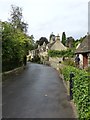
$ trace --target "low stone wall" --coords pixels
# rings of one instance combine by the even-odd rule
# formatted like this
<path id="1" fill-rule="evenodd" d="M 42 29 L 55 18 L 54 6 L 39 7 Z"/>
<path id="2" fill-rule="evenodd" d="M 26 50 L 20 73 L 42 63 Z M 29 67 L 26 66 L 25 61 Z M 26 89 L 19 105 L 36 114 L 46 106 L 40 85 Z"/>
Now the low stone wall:
<path id="1" fill-rule="evenodd" d="M 59 61 L 62 61 L 62 58 L 54 57 L 56 58 L 52 57 L 49 57 L 49 61 L 51 66 L 54 68 L 58 70 L 59 69 L 59 65 L 60 65 Z"/>
<path id="2" fill-rule="evenodd" d="M 16 68 L 12 70 L 5 72 L 2 73 L 2 81 L 6 79 L 6 78 L 15 74 L 17 74 L 22 71 L 25 67 L 26 66 L 22 66 L 17 68 Z"/>

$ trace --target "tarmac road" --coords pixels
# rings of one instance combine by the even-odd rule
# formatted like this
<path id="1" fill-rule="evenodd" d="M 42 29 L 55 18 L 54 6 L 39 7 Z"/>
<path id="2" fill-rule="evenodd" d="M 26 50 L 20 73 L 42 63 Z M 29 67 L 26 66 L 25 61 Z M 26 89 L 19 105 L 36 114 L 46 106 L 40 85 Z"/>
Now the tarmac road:
<path id="1" fill-rule="evenodd" d="M 15 75 L 4 81 L 2 91 L 2 114 L 3 118 L 75 118 L 75 114 L 74 113 L 71 105 L 69 99 L 68 101 L 67 92 L 64 86 L 62 79 L 61 80 L 57 71 L 51 67 L 45 66 L 44 65 L 28 63 L 27 66 L 22 72 L 17 75 Z"/>

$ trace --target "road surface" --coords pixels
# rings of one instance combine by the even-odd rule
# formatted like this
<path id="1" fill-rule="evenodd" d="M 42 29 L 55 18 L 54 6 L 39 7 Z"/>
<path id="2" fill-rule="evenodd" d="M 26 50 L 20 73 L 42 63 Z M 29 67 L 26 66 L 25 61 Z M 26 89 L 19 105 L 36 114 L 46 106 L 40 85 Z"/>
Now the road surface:
<path id="1" fill-rule="evenodd" d="M 50 67 L 42 65 L 28 63 L 26 68 L 20 73 L 11 77 L 8 79 L 4 81 L 2 91 L 2 102 L 2 116 L 5 118 L 75 118 L 75 114 L 74 113 L 71 105 L 69 99 L 68 101 L 67 92 L 63 84 L 62 78 L 61 80 L 58 73 L 55 69 L 54 69 Z"/>

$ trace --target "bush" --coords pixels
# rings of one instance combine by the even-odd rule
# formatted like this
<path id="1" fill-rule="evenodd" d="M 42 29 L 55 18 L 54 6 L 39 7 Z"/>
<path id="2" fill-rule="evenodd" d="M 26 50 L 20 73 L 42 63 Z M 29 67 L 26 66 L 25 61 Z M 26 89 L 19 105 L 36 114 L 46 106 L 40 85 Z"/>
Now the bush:
<path id="1" fill-rule="evenodd" d="M 90 75 L 90 66 L 86 68 L 86 70 Z"/>
<path id="2" fill-rule="evenodd" d="M 70 78 L 70 72 L 73 72 L 75 76 L 73 79 L 74 80 L 73 95 L 74 102 L 76 103 L 77 109 L 79 116 L 80 119 L 84 118 L 89 119 L 90 117 L 90 106 L 89 91 L 90 79 L 88 79 L 88 73 L 86 71 L 77 69 L 77 68 L 71 66 L 67 66 L 62 69 L 62 74 L 63 72 L 64 78 L 65 80 L 69 80 Z"/>
<path id="3" fill-rule="evenodd" d="M 3 27 L 2 32 L 2 72 L 8 71 L 23 65 L 23 61 L 24 57 L 27 53 L 29 49 L 30 41 L 28 38 L 28 36 L 26 35 L 18 29 L 13 28 L 13 27 L 10 23 L 6 22 L 2 22 L 2 29 Z"/>
<path id="4" fill-rule="evenodd" d="M 34 56 L 34 58 L 30 61 L 36 63 L 41 63 L 40 57 L 38 56 Z"/>
<path id="5" fill-rule="evenodd" d="M 63 61 L 65 62 L 62 62 L 66 65 L 73 66 L 75 67 L 75 65 L 74 61 L 70 58 L 67 59 Z"/>

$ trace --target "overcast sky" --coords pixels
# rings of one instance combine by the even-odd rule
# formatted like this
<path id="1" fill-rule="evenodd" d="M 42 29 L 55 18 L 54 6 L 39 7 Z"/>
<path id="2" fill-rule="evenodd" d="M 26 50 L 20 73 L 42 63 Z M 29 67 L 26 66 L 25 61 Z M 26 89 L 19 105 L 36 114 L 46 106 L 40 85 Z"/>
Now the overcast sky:
<path id="1" fill-rule="evenodd" d="M 21 7 L 23 10 L 23 15 L 25 22 L 27 22 L 29 25 L 28 30 L 28 34 L 31 35 L 32 33 L 37 41 L 41 36 L 49 38 L 49 36 L 51 33 L 52 32 L 56 35 L 59 33 L 61 37 L 63 31 L 65 31 L 68 38 L 68 36 L 70 36 L 74 37 L 76 39 L 82 37 L 86 34 L 87 34 L 88 30 L 88 0 L 0 0 L 0 19 L 3 21 L 7 21 L 10 16 L 11 6 L 12 4 Z"/>

